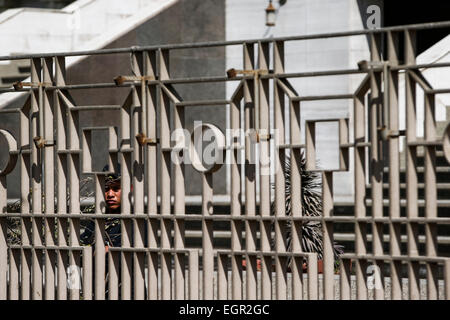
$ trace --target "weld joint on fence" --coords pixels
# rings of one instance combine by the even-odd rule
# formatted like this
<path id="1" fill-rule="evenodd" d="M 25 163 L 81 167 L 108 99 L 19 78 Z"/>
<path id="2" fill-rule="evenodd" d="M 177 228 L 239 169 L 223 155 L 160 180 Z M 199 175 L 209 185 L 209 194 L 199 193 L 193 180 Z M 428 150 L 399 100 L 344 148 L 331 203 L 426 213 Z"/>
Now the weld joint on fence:
<path id="1" fill-rule="evenodd" d="M 140 146 L 148 145 L 156 145 L 159 143 L 159 139 L 155 138 L 148 138 L 144 133 L 140 133 L 136 135 L 136 138 Z"/>
<path id="2" fill-rule="evenodd" d="M 253 75 L 256 77 L 260 75 L 264 75 L 269 74 L 269 70 L 265 69 L 247 70 L 239 70 L 232 68 L 226 71 L 227 76 L 229 79 L 234 78 L 238 75 L 236 74 L 248 74 Z"/>
<path id="3" fill-rule="evenodd" d="M 40 149 L 51 146 L 55 146 L 55 141 L 53 140 L 46 140 L 42 137 L 41 136 L 37 136 L 33 138 L 33 140 L 37 148 Z"/>
<path id="4" fill-rule="evenodd" d="M 256 134 L 257 142 L 264 141 L 268 141 L 273 138 L 273 135 L 271 134 L 260 134 L 258 133 Z"/>
<path id="5" fill-rule="evenodd" d="M 360 60 L 362 61 L 357 62 L 358 68 L 359 70 L 364 71 L 381 71 L 382 68 L 390 65 L 389 61 L 382 61 L 378 62 L 374 61 Z"/>
<path id="6" fill-rule="evenodd" d="M 126 82 L 141 81 L 150 81 L 155 80 L 157 79 L 153 76 L 125 76 L 119 75 L 121 76 L 118 76 L 113 79 L 116 85 L 121 85 L 125 83 Z"/>
<path id="7" fill-rule="evenodd" d="M 249 134 L 250 139 L 252 143 L 258 143 L 262 141 L 268 141 L 273 138 L 274 138 L 274 135 L 269 133 L 270 134 L 262 134 L 258 131 L 260 130 L 252 130 Z"/>
<path id="8" fill-rule="evenodd" d="M 381 139 L 384 141 L 386 141 L 391 138 L 397 138 L 401 136 L 405 136 L 406 135 L 406 131 L 404 130 L 391 130 L 383 126 L 384 127 L 379 127 L 378 130 L 380 134 Z"/>
<path id="9" fill-rule="evenodd" d="M 13 83 L 14 90 L 18 91 L 24 88 L 25 87 L 48 87 L 53 85 L 52 83 L 48 82 L 26 82 L 18 81 Z"/>

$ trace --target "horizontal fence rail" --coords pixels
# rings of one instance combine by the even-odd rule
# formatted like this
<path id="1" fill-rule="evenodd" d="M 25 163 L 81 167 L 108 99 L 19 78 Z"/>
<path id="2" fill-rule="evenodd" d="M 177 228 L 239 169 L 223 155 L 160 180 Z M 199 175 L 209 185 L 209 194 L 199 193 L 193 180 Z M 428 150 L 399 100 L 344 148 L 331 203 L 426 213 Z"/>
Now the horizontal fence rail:
<path id="1" fill-rule="evenodd" d="M 443 22 L 325 34 L 265 39 L 153 46 L 9 56 L 0 57 L 0 61 L 28 59 L 31 67 L 30 78 L 0 89 L 0 93 L 21 92 L 27 97 L 22 107 L 0 109 L 0 117 L 14 116 L 19 119 L 18 137 L 0 127 L 0 133 L 7 146 L 7 159 L 0 169 L 0 299 L 111 299 L 446 299 L 450 299 L 450 258 L 439 251 L 439 245 L 449 245 L 449 216 L 438 214 L 438 208 L 449 208 L 450 202 L 439 195 L 438 190 L 450 190 L 449 183 L 438 182 L 438 174 L 448 172 L 450 159 L 450 124 L 439 137 L 436 131 L 435 96 L 450 92 L 450 88 L 432 88 L 421 72 L 422 68 L 450 68 L 450 63 L 416 64 L 416 31 L 450 27 L 448 22 Z M 355 68 L 312 72 L 286 72 L 285 67 L 285 44 L 290 41 L 302 41 L 366 35 L 370 44 L 370 61 L 361 61 Z M 172 50 L 241 46 L 244 70 L 223 70 L 223 76 L 175 78 L 171 77 L 170 58 Z M 120 75 L 106 83 L 69 84 L 66 74 L 66 57 L 130 54 L 131 74 Z M 363 78 L 356 91 L 343 94 L 305 96 L 289 81 L 296 78 L 360 74 Z M 321 121 L 338 125 L 338 169 L 325 171 L 316 164 L 316 142 Z M 187 137 L 178 133 L 186 129 L 185 108 L 226 106 L 231 138 L 227 139 L 220 128 L 208 123 L 197 124 Z M 352 101 L 351 117 L 308 119 L 301 131 L 300 111 L 305 101 L 338 100 Z M 174 85 L 234 82 L 238 84 L 230 97 L 207 100 L 184 100 Z M 127 97 L 122 105 L 78 105 L 70 93 L 73 89 L 127 89 Z M 353 172 L 354 202 L 342 204 L 333 200 L 335 172 Z M 120 116 L 120 126 L 86 127 L 80 125 L 80 114 L 85 111 L 107 110 Z M 95 171 L 92 161 L 93 148 L 92 137 L 99 130 L 107 135 L 108 165 L 103 171 Z M 108 212 L 105 196 L 105 180 L 120 174 L 121 204 L 119 213 Z M 191 166 L 201 174 L 202 193 L 195 197 L 186 195 L 185 166 Z M 213 176 L 224 165 L 230 172 L 230 192 L 226 195 L 214 195 Z M 416 85 L 424 92 L 424 138 L 417 135 Z M 16 166 L 20 171 L 20 198 L 8 198 L 7 177 Z M 214 157 L 204 160 L 202 145 L 196 144 L 207 135 L 214 138 Z M 399 95 L 405 95 L 406 128 L 400 129 Z M 85 198 L 80 190 L 86 174 L 95 193 Z M 113 245 L 107 230 L 112 226 L 117 228 L 121 244 Z M 87 221 L 92 222 L 92 242 L 84 243 Z M 336 251 L 336 243 L 352 242 L 343 252 Z M 405 92 L 399 92 L 399 74 L 405 77 Z M 340 224 L 350 224 L 352 233 L 339 232 Z M 310 190 L 304 188 L 306 179 L 316 179 Z M 400 140 L 404 139 L 404 160 L 400 148 Z M 447 160 L 445 165 L 436 165 L 439 158 Z M 190 209 L 199 205 L 201 214 Z M 403 57 L 398 49 L 402 40 Z M 423 169 L 417 164 L 422 156 Z"/>

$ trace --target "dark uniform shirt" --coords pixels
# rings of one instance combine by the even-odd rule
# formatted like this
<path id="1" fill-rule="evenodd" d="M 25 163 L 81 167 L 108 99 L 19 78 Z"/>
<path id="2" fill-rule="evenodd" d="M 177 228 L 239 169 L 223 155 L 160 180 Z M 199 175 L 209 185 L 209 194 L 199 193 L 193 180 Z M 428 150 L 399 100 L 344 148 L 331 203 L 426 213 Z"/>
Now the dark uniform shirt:
<path id="1" fill-rule="evenodd" d="M 121 228 L 120 219 L 114 218 L 109 218 L 111 219 L 106 219 L 105 224 L 105 245 L 111 247 L 121 247 Z M 93 246 L 95 243 L 95 225 L 94 220 L 85 220 L 82 222 L 82 226 L 84 229 L 80 236 L 80 240 L 82 245 L 89 245 Z"/>

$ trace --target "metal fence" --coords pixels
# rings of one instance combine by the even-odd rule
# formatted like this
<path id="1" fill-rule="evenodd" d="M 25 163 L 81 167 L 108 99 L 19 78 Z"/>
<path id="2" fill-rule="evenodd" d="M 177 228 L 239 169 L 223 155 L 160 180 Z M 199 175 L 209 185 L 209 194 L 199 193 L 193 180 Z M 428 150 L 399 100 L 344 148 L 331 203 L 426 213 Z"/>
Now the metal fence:
<path id="1" fill-rule="evenodd" d="M 257 40 L 202 43 L 0 57 L 0 60 L 30 59 L 32 80 L 15 84 L 14 88 L 2 88 L 1 92 L 30 92 L 22 108 L 0 110 L 0 115 L 11 112 L 20 118 L 20 136 L 15 138 L 5 130 L 0 130 L 9 147 L 9 159 L 0 172 L 0 299 L 320 299 L 385 299 L 420 299 L 450 299 L 450 259 L 438 253 L 437 227 L 449 225 L 450 218 L 438 216 L 436 153 L 438 149 L 450 162 L 450 126 L 441 137 L 436 136 L 435 95 L 450 93 L 450 89 L 433 89 L 421 74 L 421 68 L 450 67 L 450 63 L 416 64 L 416 30 L 450 27 L 450 22 L 444 22 L 348 32 Z M 284 60 L 286 42 L 355 36 L 366 35 L 370 41 L 371 61 L 363 61 L 352 69 L 297 73 L 287 73 Z M 320 170 L 315 165 L 316 124 L 321 120 L 307 120 L 304 132 L 300 131 L 302 100 L 353 99 L 353 118 L 325 119 L 339 124 L 339 170 Z M 198 49 L 231 45 L 243 46 L 243 70 L 229 70 L 223 77 L 171 78 L 169 69 L 170 52 L 180 49 Z M 119 54 L 130 53 L 133 75 L 120 75 L 109 83 L 71 84 L 66 82 L 65 60 L 70 56 Z M 96 130 L 107 130 L 109 138 L 109 169 L 116 173 L 120 162 L 122 196 L 121 214 L 105 214 L 104 180 L 106 172 L 93 172 L 91 135 Z M 231 139 L 227 142 L 221 131 L 211 124 L 196 125 L 189 147 L 171 141 L 172 132 L 185 128 L 184 111 L 188 106 L 228 105 Z M 301 96 L 289 82 L 291 78 L 342 75 L 363 74 L 364 78 L 355 92 L 341 95 Z M 228 100 L 184 101 L 172 86 L 178 83 L 203 83 L 235 81 L 240 84 Z M 309 170 L 321 173 L 322 216 L 302 216 L 300 161 L 303 151 Z M 129 94 L 123 106 L 76 106 L 68 90 L 129 87 Z M 348 171 L 352 160 L 354 165 L 354 208 L 343 215 L 333 214 L 333 176 L 335 171 Z M 173 155 L 187 154 L 194 167 L 202 174 L 201 215 L 186 213 L 184 162 L 174 160 Z M 219 156 L 227 153 L 231 175 L 229 214 L 214 214 L 212 175 L 222 164 Z M 337 271 L 333 255 L 334 227 L 339 222 L 354 223 L 355 250 L 341 255 Z M 320 221 L 323 229 L 323 261 L 318 261 L 316 252 L 301 252 L 302 224 L 307 221 Z M 79 127 L 79 113 L 85 110 L 108 109 L 121 114 L 121 127 Z M 95 213 L 82 213 L 80 205 L 80 174 L 91 174 L 95 185 Z M 6 177 L 16 165 L 20 167 L 20 212 L 9 212 Z M 215 136 L 216 152 L 212 163 L 203 163 L 193 137 L 208 132 Z M 231 245 L 227 250 L 213 247 L 213 224 L 216 220 L 230 223 Z M 119 218 L 121 222 L 121 247 L 105 247 L 105 220 L 109 218 Z M 189 221 L 200 221 L 202 226 L 202 249 L 188 247 L 185 242 L 185 224 Z M 424 139 L 417 137 L 416 84 L 423 88 L 425 99 Z M 80 221 L 87 218 L 95 220 L 95 243 L 93 247 L 80 245 Z M 399 140 L 406 137 L 406 202 L 400 197 L 400 155 Z M 406 130 L 399 129 L 399 73 L 405 73 Z M 419 171 L 416 164 L 419 148 L 424 151 L 424 214 L 419 214 Z M 272 190 L 267 169 L 275 165 L 283 169 L 287 153 L 292 161 L 289 182 L 281 170 L 275 170 L 275 184 Z M 8 243 L 8 219 L 20 220 L 20 245 Z M 282 133 L 277 136 L 275 162 L 270 162 L 270 141 L 275 139 L 270 127 L 271 114 L 274 118 L 274 129 Z M 260 159 L 254 166 L 242 165 L 240 158 L 244 152 L 246 163 L 251 163 L 254 144 Z M 287 215 L 285 186 L 288 181 L 291 186 L 291 214 Z M 388 176 L 389 197 L 383 198 L 383 170 Z M 425 230 L 425 254 L 419 251 L 420 228 Z M 286 249 L 286 225 L 291 229 L 291 250 Z M 256 196 L 255 172 L 259 173 L 259 201 Z M 421 292 L 423 266 L 425 270 L 425 294 Z M 407 250 L 402 250 L 401 237 L 407 235 Z M 389 237 L 389 250 L 382 248 L 387 233 Z M 399 56 L 400 39 L 403 43 L 404 58 Z M 383 58 L 382 39 L 386 42 L 387 50 Z M 268 92 L 273 84 L 273 102 Z M 245 113 L 245 122 L 240 121 L 241 112 Z M 290 112 L 283 112 L 287 102 Z M 242 131 L 251 133 L 243 138 Z M 156 176 L 161 183 L 157 189 Z"/>

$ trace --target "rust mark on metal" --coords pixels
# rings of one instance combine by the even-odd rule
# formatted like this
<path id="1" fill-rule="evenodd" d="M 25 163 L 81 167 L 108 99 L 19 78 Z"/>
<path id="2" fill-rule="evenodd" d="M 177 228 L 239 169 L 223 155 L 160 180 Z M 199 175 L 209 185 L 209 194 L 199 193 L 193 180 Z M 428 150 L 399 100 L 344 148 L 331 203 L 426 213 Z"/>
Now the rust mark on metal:
<path id="1" fill-rule="evenodd" d="M 18 81 L 13 83 L 13 86 L 15 90 L 19 90 L 24 88 L 25 87 L 45 87 L 52 86 L 53 84 L 49 82 L 26 82 Z"/>
<path id="2" fill-rule="evenodd" d="M 272 137 L 274 135 L 270 134 L 263 134 L 257 133 L 257 142 L 264 141 L 269 141 Z"/>
<path id="3" fill-rule="evenodd" d="M 269 72 L 270 71 L 265 69 L 247 70 L 238 70 L 233 68 L 226 70 L 227 76 L 229 79 L 234 78 L 238 75 L 236 74 L 241 74 L 259 75 L 268 74 Z"/>
<path id="4" fill-rule="evenodd" d="M 379 69 L 380 70 L 385 66 L 389 66 L 389 62 L 387 61 L 372 61 L 362 60 L 358 62 L 357 61 L 358 69 L 362 71 L 367 71 L 375 69 L 377 70 Z"/>
<path id="5" fill-rule="evenodd" d="M 36 147 L 40 149 L 46 147 L 53 146 L 55 145 L 55 141 L 51 140 L 46 140 L 42 137 L 41 136 L 37 136 L 33 138 L 34 144 L 35 142 Z"/>
<path id="6" fill-rule="evenodd" d="M 119 75 L 113 79 L 116 85 L 121 85 L 126 82 L 139 81 L 148 81 L 155 80 L 155 77 L 153 76 L 127 76 Z"/>
<path id="7" fill-rule="evenodd" d="M 395 138 L 397 137 L 404 136 L 405 134 L 405 130 L 392 130 L 385 127 L 387 126 L 383 126 L 378 128 L 379 133 L 382 140 L 385 141 L 391 138 Z"/>
<path id="8" fill-rule="evenodd" d="M 142 146 L 147 144 L 151 145 L 155 145 L 157 144 L 159 139 L 155 139 L 149 138 L 143 133 L 140 133 L 136 135 L 136 138 L 139 144 L 140 145 Z"/>

